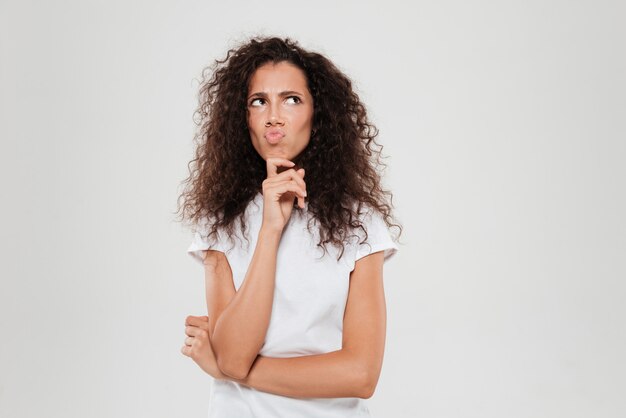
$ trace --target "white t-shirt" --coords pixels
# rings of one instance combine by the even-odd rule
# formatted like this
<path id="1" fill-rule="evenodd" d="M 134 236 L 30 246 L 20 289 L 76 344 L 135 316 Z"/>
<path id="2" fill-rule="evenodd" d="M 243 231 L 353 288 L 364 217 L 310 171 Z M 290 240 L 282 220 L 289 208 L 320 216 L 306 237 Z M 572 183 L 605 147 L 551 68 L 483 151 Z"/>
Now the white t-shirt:
<path id="1" fill-rule="evenodd" d="M 385 262 L 399 250 L 380 214 L 371 210 L 361 217 L 368 234 L 367 244 L 358 245 L 365 235 L 359 227 L 355 232 L 359 238 L 352 237 L 346 245 L 342 259 L 336 261 L 340 250 L 327 243 L 327 252 L 322 258 L 323 250 L 315 245 L 319 242 L 318 220 L 312 220 L 311 232 L 307 231 L 308 211 L 308 202 L 303 209 L 294 208 L 289 221 L 283 231 L 278 250 L 273 304 L 271 317 L 264 344 L 258 354 L 268 357 L 294 357 L 325 353 L 341 349 L 344 312 L 348 296 L 350 272 L 354 269 L 355 261 L 371 253 L 383 250 Z M 209 409 L 209 418 L 285 417 L 294 418 L 328 418 L 371 417 L 363 398 L 293 398 L 264 392 L 226 380 L 213 380 Z M 235 242 L 230 242 L 222 231 L 216 242 L 207 242 L 199 232 L 195 232 L 193 241 L 187 251 L 198 262 L 203 263 L 204 253 L 210 248 L 224 252 L 231 267 L 235 288 L 240 288 L 253 255 L 262 221 L 263 195 L 259 192 L 246 209 L 249 244 L 241 237 L 239 219 L 234 223 L 238 235 Z"/>

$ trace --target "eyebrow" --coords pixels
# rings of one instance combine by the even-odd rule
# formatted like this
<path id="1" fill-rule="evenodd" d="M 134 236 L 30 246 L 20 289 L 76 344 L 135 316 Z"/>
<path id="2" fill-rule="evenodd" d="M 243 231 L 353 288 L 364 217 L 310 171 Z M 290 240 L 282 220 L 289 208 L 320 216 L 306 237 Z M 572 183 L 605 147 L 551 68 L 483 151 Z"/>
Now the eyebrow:
<path id="1" fill-rule="evenodd" d="M 283 91 L 279 93 L 279 97 L 284 97 L 290 95 L 296 95 L 303 96 L 303 93 L 302 93 L 295 91 L 289 90 L 287 91 Z M 267 94 L 263 92 L 257 92 L 252 94 L 247 98 L 249 99 L 256 96 L 259 97 L 267 97 Z"/>

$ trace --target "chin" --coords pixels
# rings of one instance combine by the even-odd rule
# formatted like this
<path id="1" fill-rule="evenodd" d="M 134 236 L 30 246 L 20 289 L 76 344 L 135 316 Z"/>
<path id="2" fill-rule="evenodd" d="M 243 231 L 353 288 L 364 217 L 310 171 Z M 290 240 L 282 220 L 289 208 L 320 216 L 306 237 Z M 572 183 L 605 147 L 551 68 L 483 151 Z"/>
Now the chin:
<path id="1" fill-rule="evenodd" d="M 269 152 L 264 156 L 264 160 L 266 160 L 271 157 L 275 157 L 282 158 L 286 159 L 291 160 L 291 156 L 290 155 L 283 152 Z"/>

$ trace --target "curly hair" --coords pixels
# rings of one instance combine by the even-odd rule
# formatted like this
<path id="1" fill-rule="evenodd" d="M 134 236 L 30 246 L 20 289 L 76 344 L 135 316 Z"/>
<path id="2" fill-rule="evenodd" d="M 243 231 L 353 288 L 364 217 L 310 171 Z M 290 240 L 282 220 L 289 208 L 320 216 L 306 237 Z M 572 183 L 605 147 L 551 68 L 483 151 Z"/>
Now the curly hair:
<path id="1" fill-rule="evenodd" d="M 392 194 L 381 187 L 379 168 L 387 166 L 380 161 L 382 148 L 375 140 L 379 130 L 368 121 L 365 107 L 353 89 L 351 80 L 345 75 L 327 58 L 319 53 L 306 51 L 290 38 L 255 37 L 236 48 L 230 49 L 224 58 L 203 69 L 199 92 L 199 105 L 194 114 L 194 121 L 199 128 L 193 141 L 196 147 L 195 158 L 188 163 L 190 175 L 184 181 L 186 187 L 178 199 L 179 205 L 177 212 L 181 212 L 180 200 L 183 199 L 181 218 L 194 225 L 208 219 L 212 220 L 208 236 L 216 235 L 221 227 L 232 241 L 235 221 L 239 216 L 242 234 L 246 235 L 245 209 L 262 188 L 262 183 L 267 175 L 265 162 L 252 145 L 247 123 L 247 87 L 255 70 L 264 64 L 286 62 L 293 64 L 304 72 L 314 105 L 313 126 L 314 136 L 295 162 L 307 171 L 308 212 L 319 222 L 320 242 L 316 245 L 326 251 L 326 244 L 330 243 L 341 249 L 338 260 L 343 256 L 346 241 L 358 227 L 366 234 L 362 243 L 367 242 L 367 232 L 359 218 L 366 205 L 379 212 L 387 226 L 399 228 L 396 241 L 402 232 L 402 227 L 392 222 Z"/>

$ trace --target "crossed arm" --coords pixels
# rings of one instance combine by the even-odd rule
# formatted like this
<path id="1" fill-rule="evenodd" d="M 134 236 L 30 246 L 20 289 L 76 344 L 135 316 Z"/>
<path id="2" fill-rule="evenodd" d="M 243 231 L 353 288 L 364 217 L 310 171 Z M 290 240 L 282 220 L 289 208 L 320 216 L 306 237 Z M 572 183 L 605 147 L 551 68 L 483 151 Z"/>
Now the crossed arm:
<path id="1" fill-rule="evenodd" d="M 250 304 L 246 308 L 251 318 L 253 311 L 259 319 L 259 308 L 265 315 L 255 324 L 260 330 L 247 341 L 242 341 L 242 335 L 249 335 L 240 331 L 229 335 L 224 325 L 234 324 L 234 315 L 229 318 L 228 314 L 236 312 L 234 308 L 238 307 L 239 321 L 246 322 L 244 302 L 252 302 L 243 291 L 246 284 L 245 280 L 238 292 L 235 291 L 228 263 L 223 253 L 209 251 L 205 260 L 207 284 L 207 303 L 209 310 L 208 334 L 221 374 L 218 378 L 228 379 L 259 390 L 285 396 L 304 398 L 358 397 L 369 398 L 374 392 L 381 370 L 384 351 L 386 327 L 386 311 L 383 284 L 383 252 L 376 252 L 358 260 L 351 274 L 349 292 L 344 316 L 342 348 L 334 352 L 290 358 L 274 358 L 257 355 L 267 330 L 272 302 L 268 288 L 273 292 L 273 278 L 275 266 L 265 264 L 266 271 L 265 282 L 253 278 L 263 278 L 263 263 L 268 263 L 266 258 L 258 256 L 256 274 L 249 268 L 246 279 L 251 278 L 248 289 L 256 287 L 257 303 L 260 289 L 266 290 L 265 305 L 255 307 Z M 227 353 L 233 353 L 232 349 L 241 350 L 249 355 L 255 349 L 252 363 L 239 356 L 240 361 L 222 360 Z M 230 286 L 217 286 L 214 281 L 230 279 Z M 224 365 L 239 365 L 239 367 L 224 367 Z"/>

